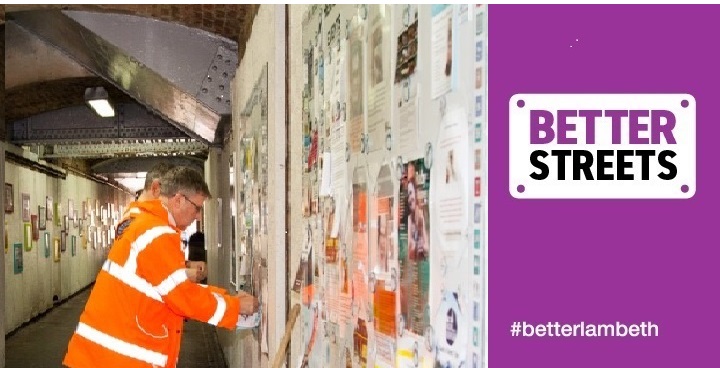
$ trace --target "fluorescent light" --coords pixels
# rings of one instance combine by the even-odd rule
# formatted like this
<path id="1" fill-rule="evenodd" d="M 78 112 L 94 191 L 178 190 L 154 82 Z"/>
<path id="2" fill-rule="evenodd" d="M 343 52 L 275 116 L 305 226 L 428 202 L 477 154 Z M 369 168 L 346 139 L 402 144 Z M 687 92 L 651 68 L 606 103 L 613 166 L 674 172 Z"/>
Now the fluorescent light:
<path id="1" fill-rule="evenodd" d="M 88 102 L 93 109 L 99 116 L 104 117 L 111 117 L 115 116 L 114 110 L 108 101 L 104 99 L 99 99 L 97 100 L 89 100 Z"/>

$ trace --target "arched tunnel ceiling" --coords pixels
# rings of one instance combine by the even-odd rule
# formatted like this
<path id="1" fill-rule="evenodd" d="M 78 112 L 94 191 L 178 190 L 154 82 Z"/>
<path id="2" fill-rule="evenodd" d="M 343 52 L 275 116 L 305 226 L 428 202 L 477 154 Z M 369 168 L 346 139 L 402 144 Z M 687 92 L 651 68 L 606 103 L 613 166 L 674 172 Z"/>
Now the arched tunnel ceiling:
<path id="1" fill-rule="evenodd" d="M 196 28 L 219 35 L 234 41 L 238 43 L 239 59 L 243 58 L 246 42 L 251 32 L 253 20 L 259 8 L 259 4 L 205 4 L 183 5 L 159 4 L 98 4 L 94 5 L 72 4 L 31 5 L 13 4 L 6 4 L 3 13 L 30 10 L 49 9 L 78 10 L 136 15 L 179 24 L 192 28 Z"/>
<path id="2" fill-rule="evenodd" d="M 126 103 L 135 102 L 132 98 L 101 78 L 96 76 L 80 77 L 57 79 L 25 84 L 14 88 L 6 89 L 5 93 L 6 103 L 6 118 L 9 122 L 72 106 L 85 106 L 84 95 L 85 88 L 103 86 L 108 92 L 110 100 L 114 103 Z"/>
<path id="3" fill-rule="evenodd" d="M 142 5 L 105 4 L 101 5 L 6 5 L 3 14 L 2 32 L 20 30 L 21 39 L 29 34 L 36 39 L 34 44 L 26 42 L 12 42 L 13 36 L 2 37 L 7 54 L 2 59 L 5 75 L 13 75 L 9 80 L 2 79 L 6 87 L 5 116 L 10 131 L 2 133 L 2 138 L 17 144 L 48 145 L 38 151 L 52 162 L 53 157 L 81 157 L 94 169 L 119 167 L 115 165 L 102 166 L 107 157 L 124 157 L 128 167 L 138 167 L 143 165 L 133 165 L 132 160 L 144 160 L 150 154 L 192 155 L 190 160 L 203 161 L 207 154 L 207 143 L 218 143 L 207 130 L 218 129 L 229 120 L 229 114 L 217 114 L 215 128 L 178 123 L 182 118 L 197 119 L 207 112 L 214 101 L 188 104 L 188 101 L 199 101 L 205 88 L 218 90 L 218 85 L 210 86 L 208 81 L 197 82 L 180 80 L 187 72 L 173 79 L 161 74 L 173 69 L 172 65 L 164 66 L 168 70 L 148 70 L 142 79 L 151 81 L 150 86 L 165 96 L 172 96 L 174 100 L 164 102 L 175 107 L 174 115 L 163 111 L 158 101 L 147 97 L 147 91 L 130 88 L 107 67 L 109 62 L 117 60 L 117 55 L 98 59 L 96 49 L 119 51 L 122 66 L 155 64 L 155 69 L 162 69 L 165 61 L 181 59 L 188 40 L 186 27 L 209 32 L 237 42 L 236 46 L 216 50 L 211 56 L 204 50 L 205 58 L 193 64 L 193 72 L 211 76 L 218 52 L 223 54 L 221 68 L 229 66 L 227 74 L 234 73 L 238 60 L 242 57 L 259 5 L 220 4 L 210 5 Z M 149 136 L 147 141 L 110 137 L 94 141 L 86 136 L 81 141 L 53 142 L 30 141 L 14 142 L 10 135 L 15 123 L 39 126 L 40 117 L 47 117 L 48 112 L 67 114 L 70 108 L 81 109 L 85 107 L 83 95 L 85 88 L 102 86 L 108 91 L 113 104 L 149 109 L 148 122 L 163 118 L 176 132 L 165 136 Z M 143 49 L 122 50 L 117 44 L 131 45 L 144 34 L 159 33 L 175 34 L 175 41 L 164 45 L 146 44 Z M 46 19 L 71 29 L 69 33 L 50 31 L 42 24 Z M 177 84 L 184 84 L 184 89 L 158 87 L 158 75 L 160 80 L 171 80 Z M 93 124 L 90 120 L 65 123 L 79 126 Z M 107 41 L 119 32 L 128 32 L 126 36 Z M 220 69 L 214 77 L 216 81 L 222 79 L 224 70 Z M 214 36 L 199 32 L 194 32 L 211 41 Z M 229 65 L 227 52 L 232 52 L 234 59 Z M 52 11 L 39 17 L 38 9 Z M 127 22 L 143 27 L 122 27 Z M 88 38 L 78 37 L 92 35 L 92 42 L 88 43 Z M 178 36 L 178 28 L 186 33 Z M 28 52 L 29 45 L 37 48 Z M 60 70 L 51 66 L 63 65 Z M 134 34 L 133 29 L 144 29 Z M 94 58 L 85 58 L 95 52 Z M 204 149 L 198 155 L 198 146 Z M 227 105 L 224 97 L 220 103 Z M 229 97 L 229 83 L 226 83 Z"/>
<path id="4" fill-rule="evenodd" d="M 150 171 L 156 164 L 163 163 L 179 166 L 185 166 L 190 167 L 202 173 L 204 170 L 204 164 L 203 160 L 195 158 L 173 156 L 175 157 L 163 157 L 125 158 L 116 158 L 105 160 L 92 166 L 92 172 L 100 174 L 125 173 L 145 172 Z"/>
<path id="5" fill-rule="evenodd" d="M 101 13 L 49 10 L 7 13 L 7 23 L 20 27 L 46 44 L 61 51 L 94 74 L 106 80 L 192 137 L 211 143 L 217 140 L 216 133 L 224 116 L 229 116 L 231 110 L 229 88 L 238 63 L 236 43 L 209 33 L 174 24 L 137 16 Z M 8 48 L 22 47 L 9 44 Z M 13 65 L 6 65 L 7 70 Z"/>

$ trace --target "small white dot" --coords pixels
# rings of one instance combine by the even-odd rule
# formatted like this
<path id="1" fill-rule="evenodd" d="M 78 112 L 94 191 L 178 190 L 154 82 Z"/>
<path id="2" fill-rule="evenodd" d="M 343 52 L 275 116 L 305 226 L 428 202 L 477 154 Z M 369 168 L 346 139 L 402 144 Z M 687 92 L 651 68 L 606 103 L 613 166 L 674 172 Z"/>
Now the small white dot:
<path id="1" fill-rule="evenodd" d="M 578 40 L 580 39 L 576 39 L 576 42 L 580 41 Z"/>

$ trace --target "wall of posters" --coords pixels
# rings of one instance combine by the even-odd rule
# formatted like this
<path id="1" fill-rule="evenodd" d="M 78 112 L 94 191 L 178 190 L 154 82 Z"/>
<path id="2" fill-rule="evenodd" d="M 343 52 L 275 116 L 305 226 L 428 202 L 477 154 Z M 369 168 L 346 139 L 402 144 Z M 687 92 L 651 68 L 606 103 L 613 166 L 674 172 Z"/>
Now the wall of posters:
<path id="1" fill-rule="evenodd" d="M 483 308 L 482 289 L 483 276 L 481 235 L 485 225 L 474 221 L 475 207 L 482 205 L 483 133 L 482 109 L 485 60 L 483 8 L 465 5 L 316 5 L 304 7 L 302 35 L 302 121 L 302 198 L 303 226 L 318 234 L 296 236 L 294 243 L 305 245 L 296 251 L 295 296 L 306 306 L 301 317 L 305 331 L 299 347 L 293 347 L 293 362 L 331 366 L 366 367 L 468 366 L 481 351 L 481 341 L 472 339 L 474 328 L 481 337 Z M 311 274 L 314 294 L 303 292 Z"/>

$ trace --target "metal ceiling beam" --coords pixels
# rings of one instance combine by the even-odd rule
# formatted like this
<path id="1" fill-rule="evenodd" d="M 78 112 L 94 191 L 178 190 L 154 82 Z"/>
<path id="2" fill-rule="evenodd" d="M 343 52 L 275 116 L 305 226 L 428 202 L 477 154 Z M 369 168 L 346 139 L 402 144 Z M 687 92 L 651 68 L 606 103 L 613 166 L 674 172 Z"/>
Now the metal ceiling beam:
<path id="1" fill-rule="evenodd" d="M 24 85 L 53 80 L 68 78 L 89 77 L 94 75 L 59 50 L 50 46 L 37 37 L 23 29 L 13 22 L 9 22 L 6 27 L 5 67 L 7 72 L 4 86 L 6 91 Z"/>
<path id="2" fill-rule="evenodd" d="M 120 140 L 173 139 L 189 139 L 188 135 L 148 111 L 144 107 L 135 103 L 115 104 L 116 114 L 115 118 L 101 118 L 85 105 L 65 108 L 44 113 L 28 118 L 17 120 L 9 124 L 8 139 L 14 144 L 23 144 L 40 143 L 44 144 L 89 143 L 114 143 Z"/>
<path id="3" fill-rule="evenodd" d="M 90 158 L 113 157 L 132 157 L 155 156 L 182 155 L 207 157 L 208 145 L 204 143 L 195 141 L 160 141 L 144 140 L 144 141 L 103 144 L 53 145 L 47 148 L 41 158 Z"/>
<path id="4" fill-rule="evenodd" d="M 113 158 L 94 165 L 91 168 L 92 172 L 99 174 L 128 173 L 146 172 L 151 170 L 154 166 L 160 163 L 166 163 L 178 166 L 185 166 L 190 167 L 202 173 L 204 172 L 204 160 L 196 158 L 186 157 L 175 156 L 171 157 L 154 157 L 132 158 Z"/>
<path id="5" fill-rule="evenodd" d="M 128 15 L 45 10 L 8 13 L 8 19 L 53 46 L 63 51 L 81 65 L 117 86 L 142 104 L 152 109 L 189 135 L 209 143 L 216 141 L 216 132 L 224 115 L 230 115 L 230 83 L 237 65 L 237 44 L 225 39 L 215 42 L 209 33 L 170 23 Z M 132 43 L 153 33 L 152 41 L 133 48 Z M 195 56 L 197 44 L 206 44 L 198 51 L 201 55 Z M 200 79 L 200 72 L 189 74 L 188 70 L 206 71 Z"/>

